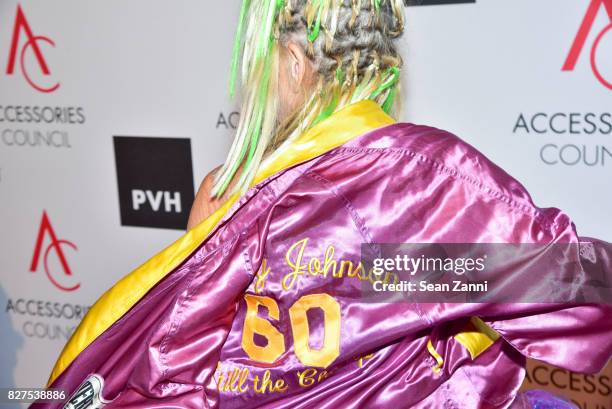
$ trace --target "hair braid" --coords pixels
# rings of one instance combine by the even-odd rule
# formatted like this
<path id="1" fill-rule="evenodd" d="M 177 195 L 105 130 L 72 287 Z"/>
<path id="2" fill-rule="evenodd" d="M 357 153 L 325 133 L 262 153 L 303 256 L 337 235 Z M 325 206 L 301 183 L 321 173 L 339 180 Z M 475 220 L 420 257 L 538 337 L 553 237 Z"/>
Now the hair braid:
<path id="1" fill-rule="evenodd" d="M 295 41 L 302 45 L 326 81 L 332 81 L 338 68 L 342 70 L 357 70 L 351 74 L 361 77 L 365 74 L 365 69 L 375 63 L 380 71 L 393 66 L 400 68 L 402 61 L 393 40 L 400 36 L 403 30 L 403 18 L 402 13 L 396 14 L 393 2 L 385 2 L 381 4 L 379 13 L 374 13 L 374 1 L 366 0 L 339 0 L 336 21 L 332 35 L 327 35 L 331 31 L 327 26 L 323 26 L 324 35 L 318 37 L 310 46 L 306 35 L 307 29 L 307 21 L 305 9 L 314 2 L 306 0 L 293 0 L 291 12 L 280 30 L 281 43 L 285 43 L 290 40 Z M 355 51 L 358 51 L 358 61 L 355 65 Z"/>

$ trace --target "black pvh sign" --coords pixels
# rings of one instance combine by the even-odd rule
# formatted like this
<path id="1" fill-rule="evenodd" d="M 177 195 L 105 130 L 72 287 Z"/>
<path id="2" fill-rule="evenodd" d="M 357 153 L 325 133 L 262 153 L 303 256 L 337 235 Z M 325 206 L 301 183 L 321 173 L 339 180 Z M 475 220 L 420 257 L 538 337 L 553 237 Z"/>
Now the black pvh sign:
<path id="1" fill-rule="evenodd" d="M 135 226 L 180 229 L 186 229 L 189 212 L 194 199 L 194 187 L 190 138 L 135 137 L 126 136 L 113 136 L 121 217 L 121 224 L 125 226 Z"/>

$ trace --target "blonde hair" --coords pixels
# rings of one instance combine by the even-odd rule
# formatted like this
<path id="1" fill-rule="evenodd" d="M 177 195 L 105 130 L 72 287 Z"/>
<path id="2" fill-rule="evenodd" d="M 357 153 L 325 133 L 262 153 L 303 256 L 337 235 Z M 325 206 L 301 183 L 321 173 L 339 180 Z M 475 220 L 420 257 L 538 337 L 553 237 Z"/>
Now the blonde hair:
<path id="1" fill-rule="evenodd" d="M 242 63 L 240 76 L 242 93 L 241 114 L 236 136 L 224 165 L 216 175 L 211 195 L 217 197 L 222 196 L 242 163 L 242 171 L 233 191 L 246 192 L 263 160 L 273 160 L 276 155 L 282 154 L 282 145 L 289 143 L 300 134 L 345 106 L 361 100 L 374 100 L 387 112 L 393 115 L 399 89 L 399 77 L 402 61 L 393 42 L 402 34 L 404 27 L 402 0 L 243 0 L 233 54 L 230 90 L 232 94 L 238 77 L 238 59 L 242 52 Z M 279 47 L 292 40 L 301 45 L 317 69 L 319 76 L 317 84 L 309 93 L 303 106 L 282 123 L 277 122 L 278 98 L 278 59 Z"/>

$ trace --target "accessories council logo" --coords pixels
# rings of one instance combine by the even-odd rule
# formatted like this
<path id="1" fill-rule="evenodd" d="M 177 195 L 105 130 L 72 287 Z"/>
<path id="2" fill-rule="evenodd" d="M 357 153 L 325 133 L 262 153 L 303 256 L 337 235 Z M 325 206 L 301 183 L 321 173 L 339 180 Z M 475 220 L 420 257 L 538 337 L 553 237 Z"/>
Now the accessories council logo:
<path id="1" fill-rule="evenodd" d="M 591 46 L 590 55 L 590 63 L 592 71 L 599 82 L 607 88 L 612 90 L 612 76 L 608 74 L 607 78 L 601 71 L 597 64 L 597 56 L 605 53 L 598 53 L 599 46 L 604 36 L 612 31 L 612 0 L 591 0 L 581 24 L 575 37 L 561 71 L 573 71 L 585 45 L 587 38 L 592 30 L 596 18 L 599 11 L 603 8 L 608 18 L 609 22 L 596 36 Z"/>
<path id="2" fill-rule="evenodd" d="M 170 138 L 114 136 L 114 145 L 121 217 L 121 225 L 126 226 L 153 227 L 184 230 L 187 225 L 189 211 L 194 199 L 194 187 L 190 138 Z"/>
<path id="3" fill-rule="evenodd" d="M 68 292 L 76 290 L 80 287 L 80 283 L 75 281 L 75 277 L 71 269 L 64 252 L 64 248 L 70 248 L 75 251 L 77 250 L 76 245 L 70 241 L 63 239 L 59 239 L 45 210 L 43 210 L 30 267 L 30 272 L 37 272 L 42 257 L 42 263 L 46 274 L 48 278 L 58 289 Z M 52 249 L 57 259 L 56 263 L 50 262 L 50 257 Z M 50 242 L 45 248 L 43 245 L 48 235 Z M 62 269 L 62 273 L 57 272 Z"/>
<path id="4" fill-rule="evenodd" d="M 31 26 L 26 17 L 21 5 L 17 5 L 16 15 L 14 22 L 7 66 L 5 75 L 10 76 L 14 75 L 17 66 L 19 67 L 22 75 L 29 85 L 39 92 L 46 93 L 50 93 L 55 91 L 59 88 L 60 83 L 51 79 L 52 73 L 44 54 L 43 49 L 55 48 L 55 42 L 47 36 L 34 34 Z"/>

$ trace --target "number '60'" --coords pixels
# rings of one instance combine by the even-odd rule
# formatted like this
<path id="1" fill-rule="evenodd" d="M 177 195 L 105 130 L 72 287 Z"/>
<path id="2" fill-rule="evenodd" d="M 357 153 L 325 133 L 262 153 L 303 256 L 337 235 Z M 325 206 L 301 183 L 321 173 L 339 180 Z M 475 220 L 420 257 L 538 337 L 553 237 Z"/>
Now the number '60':
<path id="1" fill-rule="evenodd" d="M 327 294 L 322 293 L 302 296 L 290 307 L 289 312 L 295 353 L 300 362 L 306 366 L 325 368 L 329 365 L 340 355 L 340 305 L 334 298 Z M 286 350 L 284 336 L 267 320 L 258 316 L 259 305 L 266 307 L 269 317 L 278 321 L 280 317 L 278 305 L 273 298 L 247 294 L 245 297 L 247 308 L 242 337 L 242 347 L 249 357 L 256 361 L 264 363 L 274 363 Z M 311 349 L 310 344 L 310 334 L 307 313 L 311 308 L 320 308 L 324 314 L 324 340 L 321 349 Z M 254 340 L 255 333 L 267 339 L 267 344 L 263 346 L 255 345 Z"/>

